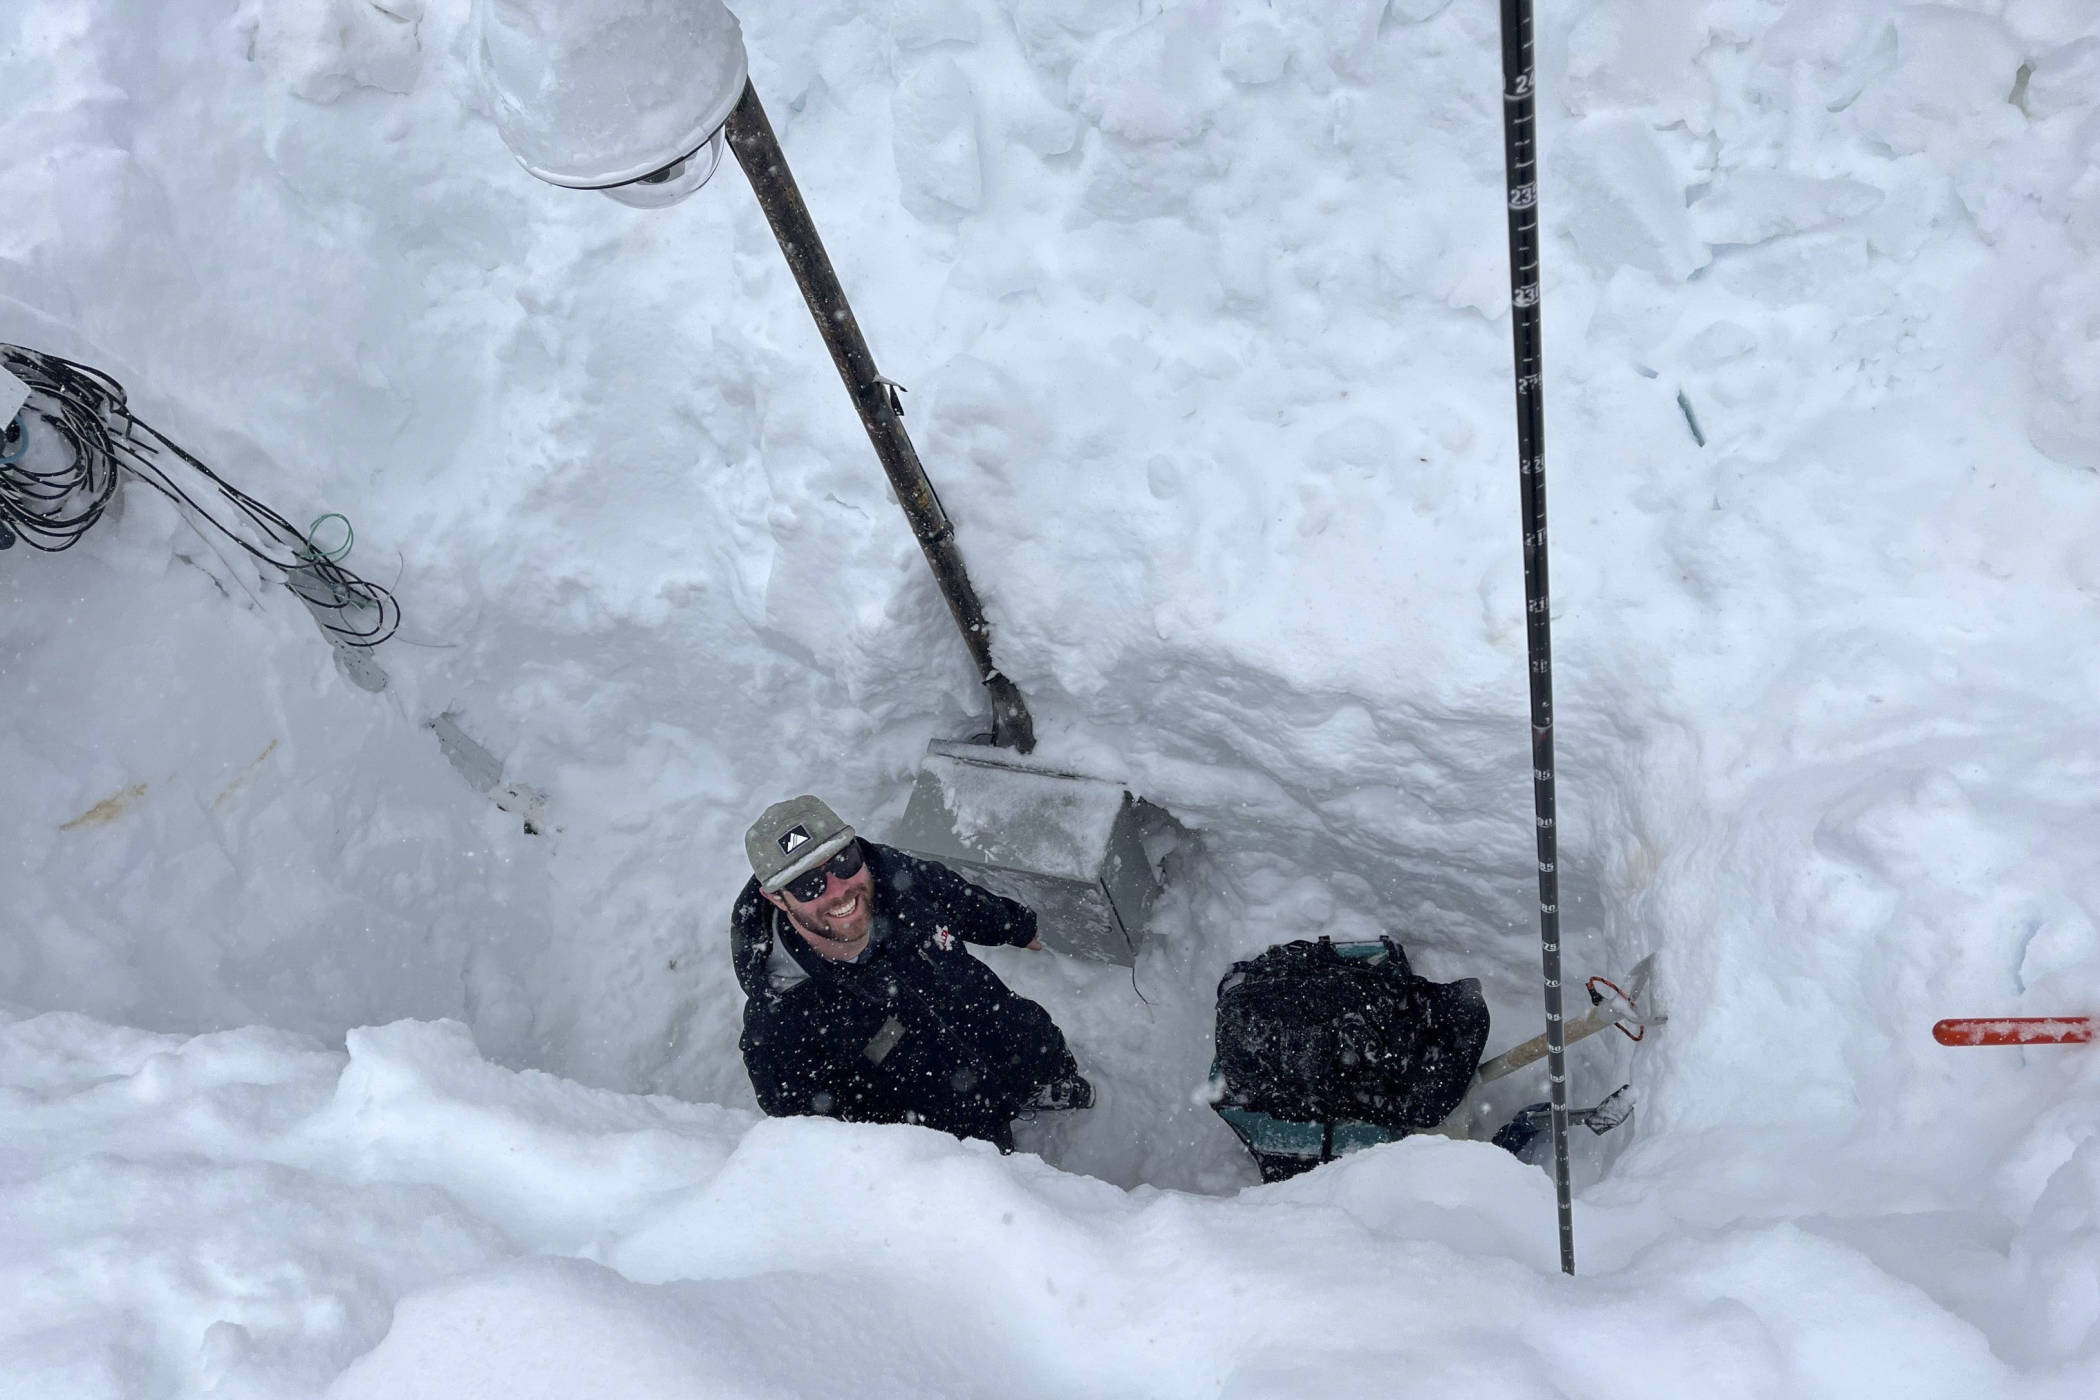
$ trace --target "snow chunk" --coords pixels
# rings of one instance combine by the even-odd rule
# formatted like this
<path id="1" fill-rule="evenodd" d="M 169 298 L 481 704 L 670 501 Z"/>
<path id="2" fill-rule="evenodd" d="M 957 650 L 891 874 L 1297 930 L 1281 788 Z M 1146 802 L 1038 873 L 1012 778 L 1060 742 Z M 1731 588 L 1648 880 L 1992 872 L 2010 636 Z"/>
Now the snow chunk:
<path id="1" fill-rule="evenodd" d="M 978 100 L 967 75 L 952 58 L 942 57 L 923 64 L 905 77 L 890 101 L 893 118 L 892 147 L 906 208 L 928 222 L 951 222 L 982 207 L 984 192 L 983 160 L 980 153 Z"/>
<path id="2" fill-rule="evenodd" d="M 1196 141 L 1209 129 L 1213 111 L 1231 90 L 1219 81 L 1210 54 L 1217 52 L 1212 21 L 1197 12 L 1181 11 L 1165 14 L 1113 39 L 1073 75 L 1074 104 L 1104 132 L 1135 143 Z"/>
<path id="3" fill-rule="evenodd" d="M 1638 118 L 1613 116 L 1580 123 L 1562 139 L 1551 164 L 1560 172 L 1555 193 L 1564 210 L 1556 219 L 1592 268 L 1605 275 L 1621 265 L 1640 269 L 1679 283 L 1710 260 L 1710 253 L 1694 232 L 1684 204 L 1685 184 L 1650 127 Z"/>
<path id="4" fill-rule="evenodd" d="M 647 1199 L 714 1172 L 727 1155 L 731 1135 L 749 1119 L 725 1109 L 593 1090 L 540 1072 L 509 1070 L 482 1060 L 466 1028 L 456 1022 L 405 1022 L 348 1033 L 349 1060 L 332 1102 L 309 1128 L 314 1140 L 349 1142 L 365 1171 L 443 1183 L 451 1195 L 514 1232 L 561 1241 L 564 1248 L 580 1248 Z"/>
<path id="5" fill-rule="evenodd" d="M 1709 369 L 1742 358 L 1757 347 L 1757 336 L 1748 328 L 1730 319 L 1709 323 L 1686 342 L 1684 353 L 1685 363 L 1696 369 Z"/>
<path id="6" fill-rule="evenodd" d="M 2020 1312 L 2031 1320 L 2032 1331 L 2022 1347 L 2036 1362 L 2063 1363 L 2084 1350 L 2088 1355 L 2100 1331 L 2100 1213 L 2100 1132 L 2088 1128 L 2077 1140 L 2069 1159 L 2050 1176 L 2028 1220 L 2013 1241 L 2011 1256 L 2021 1282 Z"/>
<path id="7" fill-rule="evenodd" d="M 2034 63 L 2024 95 L 2023 106 L 2030 118 L 2039 120 L 2092 107 L 2100 98 L 2100 37 L 2087 37 L 2051 52 Z"/>
<path id="8" fill-rule="evenodd" d="M 982 33 L 979 15 L 966 0 L 894 0 L 889 13 L 890 34 L 901 49 L 927 48 L 944 43 L 975 44 Z"/>
<path id="9" fill-rule="evenodd" d="M 1290 53 L 1288 40 L 1281 28 L 1269 19 L 1263 18 L 1237 24 L 1225 33 L 1220 43 L 1220 68 L 1233 82 L 1250 87 L 1264 85 L 1280 77 L 1288 64 Z"/>
<path id="10" fill-rule="evenodd" d="M 1789 84 L 1803 97 L 1814 97 L 1828 112 L 1840 112 L 1854 104 L 1865 87 L 1896 64 L 1896 28 L 1882 15 L 1844 0 L 1796 0 L 1765 34 L 1758 53 L 1763 62 L 1793 74 Z"/>
<path id="11" fill-rule="evenodd" d="M 2094 11 L 2090 0 L 2009 0 L 2004 9 L 2004 17 L 2007 24 L 2024 38 L 2042 43 L 2066 43 L 2092 32 Z"/>
<path id="12" fill-rule="evenodd" d="M 422 66 L 418 34 L 422 0 L 389 0 L 383 7 L 375 0 L 274 0 L 257 8 L 252 55 L 282 79 L 294 95 L 317 103 L 330 104 L 361 87 L 403 95 L 413 91 Z"/>
<path id="13" fill-rule="evenodd" d="M 1824 227 L 1878 208 L 1884 197 L 1878 189 L 1849 179 L 1821 179 L 1774 170 L 1743 169 L 1727 172 L 1714 191 L 1693 206 L 1691 218 L 1702 239 L 1713 245 L 1746 245 Z"/>
<path id="14" fill-rule="evenodd" d="M 960 1392 L 926 1384 L 952 1368 L 929 1335 L 920 1346 L 898 1346 L 898 1329 L 912 1324 L 876 1289 L 849 1289 L 838 1279 L 776 1273 L 756 1279 L 647 1285 L 632 1283 L 601 1265 L 575 1259 L 537 1259 L 442 1284 L 402 1301 L 385 1342 L 350 1367 L 327 1392 L 328 1400 L 552 1400 L 601 1395 L 626 1400 L 683 1400 L 695 1396 L 839 1396 Z"/>
<path id="15" fill-rule="evenodd" d="M 1648 109 L 1659 121 L 1684 120 L 1695 132 L 1710 129 L 1713 100 L 1712 81 L 1696 62 L 1709 37 L 1701 7 L 1674 0 L 1609 0 L 1589 7 L 1574 24 L 1568 36 L 1567 106 L 1579 113 L 1615 107 Z"/>
<path id="16" fill-rule="evenodd" d="M 2065 464 L 2100 472 L 2100 273 L 2090 272 L 2044 287 L 2038 295 L 2030 352 L 2033 377 L 2029 390 L 2026 426 L 2030 440 L 2045 454 Z"/>
<path id="17" fill-rule="evenodd" d="M 1941 6 L 1916 6 L 1897 11 L 1896 34 L 1895 66 L 1866 85 L 1856 108 L 1860 129 L 1899 155 L 1927 152 L 1949 161 L 1982 149 L 1994 138 L 2017 131 L 2022 117 L 2009 100 L 2023 56 L 2003 24 L 1989 17 Z"/>

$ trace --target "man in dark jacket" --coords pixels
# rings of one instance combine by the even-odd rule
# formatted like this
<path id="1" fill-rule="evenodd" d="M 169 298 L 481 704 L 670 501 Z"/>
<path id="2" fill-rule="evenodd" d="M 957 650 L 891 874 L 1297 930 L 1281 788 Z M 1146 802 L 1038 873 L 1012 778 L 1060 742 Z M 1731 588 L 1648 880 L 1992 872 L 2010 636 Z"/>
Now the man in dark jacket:
<path id="1" fill-rule="evenodd" d="M 1012 1150 L 1011 1121 L 1024 1110 L 1087 1107 L 1092 1094 L 1046 1010 L 1011 991 L 962 945 L 970 943 L 1040 948 L 1034 911 L 975 886 L 942 865 L 861 839 L 825 803 L 806 795 L 771 806 L 747 832 L 746 847 L 754 873 L 732 907 L 732 937 L 737 976 L 747 995 L 741 1049 L 761 1107 L 772 1116 L 811 1114 L 854 1121 L 917 1123 Z"/>

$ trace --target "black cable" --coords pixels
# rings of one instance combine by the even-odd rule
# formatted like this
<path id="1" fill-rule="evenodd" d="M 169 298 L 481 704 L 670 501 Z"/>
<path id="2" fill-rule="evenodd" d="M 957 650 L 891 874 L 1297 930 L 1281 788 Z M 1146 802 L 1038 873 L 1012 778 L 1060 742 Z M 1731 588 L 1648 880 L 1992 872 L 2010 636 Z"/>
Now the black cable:
<path id="1" fill-rule="evenodd" d="M 42 552 L 57 552 L 73 545 L 101 516 L 116 488 L 115 450 L 104 421 L 87 397 L 53 392 L 65 387 L 34 365 L 19 365 L 11 354 L 7 364 L 31 390 L 31 402 L 7 425 L 4 448 L 0 448 L 0 517 L 19 540 Z M 32 411 L 53 430 L 69 460 L 41 471 L 28 430 Z M 39 395 L 50 400 L 49 409 L 37 405 Z"/>
<path id="2" fill-rule="evenodd" d="M 365 579 L 322 552 L 286 518 L 228 482 L 192 454 L 130 412 L 123 387 L 105 372 L 54 355 L 0 342 L 0 362 L 30 389 L 30 399 L 0 439 L 0 527 L 45 553 L 68 549 L 98 522 L 115 493 L 120 472 L 144 483 L 264 565 L 284 573 L 288 585 L 323 616 L 322 626 L 346 645 L 372 647 L 392 636 L 400 623 L 399 605 L 388 588 Z M 207 493 L 194 481 L 187 488 L 163 457 L 171 457 L 210 486 L 251 528 L 238 529 L 197 498 Z M 65 464 L 42 467 L 35 428 L 40 422 L 62 445 Z"/>

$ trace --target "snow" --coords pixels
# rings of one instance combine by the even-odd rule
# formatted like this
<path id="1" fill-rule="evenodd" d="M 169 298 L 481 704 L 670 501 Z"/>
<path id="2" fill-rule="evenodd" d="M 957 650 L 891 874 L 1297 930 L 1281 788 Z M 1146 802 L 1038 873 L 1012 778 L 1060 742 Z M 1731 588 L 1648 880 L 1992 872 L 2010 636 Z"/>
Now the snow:
<path id="1" fill-rule="evenodd" d="M 1936 1018 L 2093 1015 L 2100 985 L 2100 647 L 2100 438 L 2100 24 L 2083 0 L 1891 6 L 1864 0 L 1573 0 L 1539 17 L 1548 438 L 1568 972 L 1614 974 L 1654 950 L 1671 1019 L 1639 1048 L 1599 1035 L 1572 1055 L 1578 1099 L 1634 1082 L 1640 1111 L 1578 1162 L 1578 1278 L 1557 1273 L 1550 1182 L 1484 1144 L 1415 1138 L 1268 1188 L 1201 1099 L 1216 978 L 1279 938 L 1397 933 L 1429 976 L 1483 978 L 1502 1050 L 1538 1025 L 1495 16 L 1486 4 L 1116 0 L 749 0 L 738 7 L 755 83 L 946 506 L 1053 768 L 1121 776 L 1196 833 L 1131 971 L 1000 949 L 986 960 L 1057 1014 L 1102 1096 L 1089 1113 L 1025 1126 L 1014 1157 L 919 1130 L 758 1118 L 734 1046 L 740 1008 L 722 937 L 747 821 L 770 800 L 810 790 L 878 839 L 900 814 L 926 741 L 982 729 L 982 694 L 739 172 L 667 212 L 546 188 L 517 169 L 486 110 L 466 0 L 27 0 L 0 13 L 0 335 L 116 373 L 140 414 L 298 524 L 340 510 L 358 531 L 351 566 L 397 589 L 406 619 L 372 695 L 342 675 L 305 608 L 141 491 L 70 552 L 0 565 L 0 836 L 10 853 L 0 994 L 0 1393 L 45 1396 L 781 1394 L 2088 1396 L 2100 1379 L 2100 1060 L 2084 1047 L 1941 1048 Z M 464 781 L 429 726 L 441 716 L 501 764 L 498 784 Z"/>
<path id="2" fill-rule="evenodd" d="M 1886 1240 L 1848 1242 L 1840 1222 L 1771 1222 L 1705 1230 L 1605 1202 L 1583 1212 L 1597 1276 L 1569 1283 L 1555 1272 L 1547 1180 L 1487 1145 L 1420 1138 L 1232 1199 L 1113 1185 L 916 1129 L 855 1127 L 616 1094 L 486 1063 L 458 1024 L 409 1022 L 351 1033 L 346 1056 L 263 1029 L 160 1037 L 54 1013 L 5 1028 L 7 1237 L 37 1272 L 10 1263 L 9 1383 L 24 1395 L 554 1396 L 1388 1393 L 1392 1379 L 1477 1394 L 2035 1394 L 2007 1361 L 1902 1274 L 1921 1250 L 1968 1244 L 1962 1219 L 1882 1217 Z M 2079 1229 L 2075 1201 L 2045 1202 L 2050 1225 Z M 2091 1253 L 2047 1258 L 2075 1288 Z"/>

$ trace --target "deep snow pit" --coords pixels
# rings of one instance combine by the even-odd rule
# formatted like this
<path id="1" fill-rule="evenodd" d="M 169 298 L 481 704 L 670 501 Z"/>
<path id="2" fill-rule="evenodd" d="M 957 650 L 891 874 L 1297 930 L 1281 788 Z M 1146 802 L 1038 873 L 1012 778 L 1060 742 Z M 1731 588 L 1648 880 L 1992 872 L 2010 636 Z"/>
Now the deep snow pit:
<path id="1" fill-rule="evenodd" d="M 1576 1279 L 1558 1274 L 1551 1182 L 1488 1145 L 1416 1137 L 1268 1187 L 1201 1099 L 1217 977 L 1278 938 L 1400 936 L 1425 974 L 1484 978 L 1501 1049 L 1538 1025 L 1495 10 L 1461 0 L 1274 6 L 1262 0 L 745 0 L 752 75 L 949 514 L 1049 757 L 1126 779 L 1198 836 L 1133 971 L 1008 951 L 986 960 L 1055 1011 L 1103 1093 L 1092 1111 L 1035 1126 L 1013 1157 L 926 1131 L 759 1117 L 743 1073 L 724 927 L 749 819 L 776 797 L 814 790 L 880 837 L 928 741 L 982 728 L 981 692 L 740 171 L 657 212 L 539 186 L 503 150 L 476 84 L 467 0 L 28 0 L 0 11 L 0 336 L 109 369 L 146 419 L 300 525 L 331 510 L 355 523 L 354 566 L 402 601 L 379 692 L 352 683 L 299 601 L 142 489 L 66 553 L 0 552 L 0 835 L 11 855 L 0 938 L 0 1393 L 42 1397 L 1302 1395 L 2088 1397 L 2100 1383 L 2100 1057 L 2089 1047 L 1943 1048 L 1936 1018 L 2100 1013 L 2100 645 L 2093 262 L 2100 247 L 2094 16 L 2074 0 L 1568 0 L 1539 14 L 1547 396 L 1568 984 L 1657 952 L 1671 1022 L 1636 1051 L 1608 1033 L 1577 1048 L 1576 1099 L 1633 1081 L 1642 1107 L 1578 1177 Z"/>

